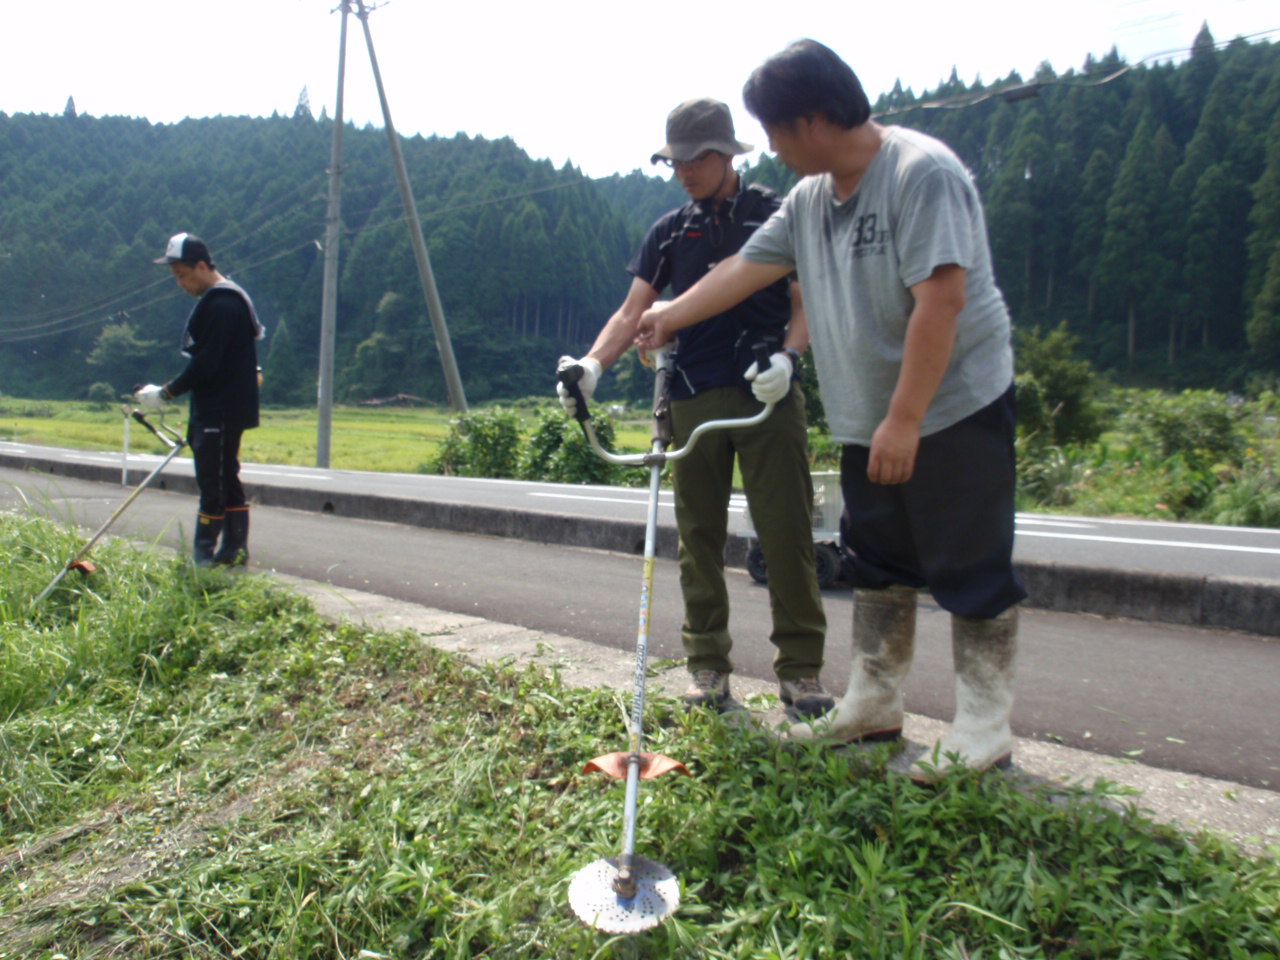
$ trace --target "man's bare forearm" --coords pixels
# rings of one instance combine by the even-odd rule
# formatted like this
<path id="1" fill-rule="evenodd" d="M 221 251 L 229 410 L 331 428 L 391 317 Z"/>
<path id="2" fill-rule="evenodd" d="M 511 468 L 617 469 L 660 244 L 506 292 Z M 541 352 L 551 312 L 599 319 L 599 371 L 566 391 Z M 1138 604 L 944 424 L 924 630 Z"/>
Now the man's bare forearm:
<path id="1" fill-rule="evenodd" d="M 752 294 L 789 274 L 792 270 L 787 267 L 752 262 L 735 255 L 721 262 L 695 285 L 673 301 L 657 304 L 643 315 L 638 326 L 636 342 L 646 349 L 652 349 L 665 343 L 679 330 L 723 313 Z"/>
<path id="2" fill-rule="evenodd" d="M 633 344 L 641 315 L 658 300 L 658 291 L 645 281 L 633 278 L 627 297 L 601 330 L 587 355 L 598 361 L 603 369 L 607 369 L 623 355 Z"/>
<path id="3" fill-rule="evenodd" d="M 956 266 L 940 267 L 928 281 L 915 287 L 916 303 L 908 322 L 902 363 L 897 384 L 889 405 L 888 417 L 917 425 L 922 422 L 949 364 L 955 337 L 957 318 L 964 304 L 964 271 Z"/>
<path id="4" fill-rule="evenodd" d="M 809 344 L 810 338 L 801 290 L 798 283 L 794 282 L 790 285 L 791 309 L 791 316 L 783 345 L 784 349 L 792 349 L 803 355 Z"/>

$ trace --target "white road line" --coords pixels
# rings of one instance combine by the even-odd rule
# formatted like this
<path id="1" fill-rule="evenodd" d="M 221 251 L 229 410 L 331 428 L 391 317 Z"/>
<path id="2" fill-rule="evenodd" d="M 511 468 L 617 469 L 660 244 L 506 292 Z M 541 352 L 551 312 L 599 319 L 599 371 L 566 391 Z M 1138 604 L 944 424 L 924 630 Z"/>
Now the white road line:
<path id="1" fill-rule="evenodd" d="M 1101 535 L 1080 534 L 1018 529 L 1016 536 L 1021 537 L 1035 537 L 1130 545 L 1238 552 L 1280 556 L 1280 548 L 1255 547 L 1240 545 L 1132 538 Z M 529 496 L 595 502 L 604 502 L 642 505 L 643 501 L 639 499 L 628 499 L 570 494 L 531 492 Z M 1033 522 L 1075 527 L 1089 528 L 1090 524 L 1061 521 L 1040 521 L 1036 518 Z M 1018 521 L 1023 523 L 1024 517 L 1018 516 Z M 667 502 L 661 502 L 661 506 L 668 506 Z"/>
<path id="2" fill-rule="evenodd" d="M 1115 537 L 1109 536 L 1059 533 L 1043 531 L 1018 531 L 1016 536 L 1050 538 L 1119 544 L 1164 547 L 1175 547 L 1193 549 L 1254 553 L 1280 556 L 1280 548 L 1272 548 L 1210 543 L 1200 543 L 1181 541 Z"/>
<path id="3" fill-rule="evenodd" d="M 1163 529 L 1220 531 L 1226 529 L 1240 533 L 1261 534 L 1273 537 L 1280 536 L 1280 532 L 1273 528 L 1239 527 L 1224 527 L 1220 525 L 1157 519 L 1139 519 L 1116 517 L 1071 517 L 1077 521 L 1084 521 L 1099 527 L 1115 526 L 1142 527 Z M 1035 520 L 1044 515 L 1017 513 L 1017 520 Z"/>
<path id="4" fill-rule="evenodd" d="M 284 478 L 289 478 L 309 480 L 319 480 L 329 482 L 333 478 L 320 474 L 311 474 L 282 472 L 275 470 L 269 470 L 246 468 L 242 468 L 241 473 L 246 476 L 251 475 Z"/>
<path id="5" fill-rule="evenodd" d="M 1016 517 L 1016 525 L 1029 524 L 1034 524 L 1038 526 L 1045 526 L 1071 528 L 1088 529 L 1095 528 L 1096 524 L 1085 522 L 1075 522 L 1067 521 L 1045 520 L 1037 518 L 1025 517 L 1020 515 Z"/>

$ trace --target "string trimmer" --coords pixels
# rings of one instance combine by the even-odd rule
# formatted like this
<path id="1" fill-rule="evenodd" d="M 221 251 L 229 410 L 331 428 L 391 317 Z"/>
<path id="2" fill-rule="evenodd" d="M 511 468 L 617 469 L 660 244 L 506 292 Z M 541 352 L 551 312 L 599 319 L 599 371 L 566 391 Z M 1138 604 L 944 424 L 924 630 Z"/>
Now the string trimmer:
<path id="1" fill-rule="evenodd" d="M 660 754 L 643 752 L 643 719 L 660 481 L 663 466 L 688 454 L 701 435 L 714 430 L 754 426 L 769 416 L 775 404 L 768 404 L 754 417 L 708 421 L 694 429 L 683 447 L 669 452 L 665 449 L 672 439 L 668 388 L 674 372 L 674 355 L 663 349 L 649 353 L 656 372 L 653 411 L 652 447 L 649 453 L 621 455 L 604 450 L 599 443 L 579 384 L 583 369 L 575 364 L 560 371 L 559 378 L 576 403 L 574 414 L 595 454 L 613 464 L 649 467 L 650 478 L 632 704 L 629 726 L 629 751 L 605 754 L 587 762 L 583 772 L 597 771 L 626 782 L 624 806 L 622 850 L 620 856 L 600 859 L 577 871 L 570 880 L 569 902 L 576 915 L 590 926 L 611 933 L 633 933 L 652 928 L 674 912 L 679 904 L 679 884 L 673 872 L 660 862 L 635 854 L 639 782 L 673 771 L 690 774 L 682 763 Z M 762 343 L 754 348 L 759 371 L 764 372 L 770 365 L 769 352 Z"/>

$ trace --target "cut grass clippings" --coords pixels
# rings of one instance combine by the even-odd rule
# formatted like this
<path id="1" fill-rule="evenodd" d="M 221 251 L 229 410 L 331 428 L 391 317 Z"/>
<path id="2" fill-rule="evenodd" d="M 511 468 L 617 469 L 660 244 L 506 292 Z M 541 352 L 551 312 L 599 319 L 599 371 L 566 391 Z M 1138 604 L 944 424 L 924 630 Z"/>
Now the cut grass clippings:
<path id="1" fill-rule="evenodd" d="M 885 770 L 886 756 L 795 748 L 658 699 L 647 718 L 652 748 L 684 761 L 695 775 L 647 782 L 641 794 L 638 851 L 670 865 L 682 882 L 682 907 L 666 924 L 637 937 L 613 937 L 583 927 L 566 905 L 568 879 L 586 863 L 618 852 L 623 784 L 580 772 L 586 759 L 624 744 L 622 694 L 569 688 L 551 671 L 471 664 L 408 633 L 386 634 L 326 623 L 301 598 L 255 577 L 202 571 L 112 542 L 96 553 L 99 571 L 86 580 L 69 578 L 34 612 L 28 603 L 57 571 L 73 535 L 43 521 L 0 513 L 0 614 L 0 957 L 307 958 L 925 958 L 1276 958 L 1280 867 L 1211 836 L 1176 832 L 1095 793 L 1051 794 L 1019 788 L 1003 776 L 955 776 L 939 788 L 923 788 Z"/>

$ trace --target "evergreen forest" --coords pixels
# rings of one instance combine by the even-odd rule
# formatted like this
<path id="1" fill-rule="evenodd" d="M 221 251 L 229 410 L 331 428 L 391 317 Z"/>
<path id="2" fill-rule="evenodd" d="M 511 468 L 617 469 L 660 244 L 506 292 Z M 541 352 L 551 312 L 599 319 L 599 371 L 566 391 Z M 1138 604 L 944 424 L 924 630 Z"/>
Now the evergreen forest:
<path id="1" fill-rule="evenodd" d="M 1255 391 L 1274 384 L 1280 368 L 1280 47 L 1267 42 L 1216 41 L 1206 26 L 1180 63 L 1126 64 L 1115 52 L 1058 75 L 1046 63 L 1034 75 L 968 85 L 957 77 L 918 95 L 898 85 L 874 104 L 880 120 L 925 130 L 952 145 L 972 171 L 984 198 L 997 274 L 1019 328 L 1068 329 L 1084 359 L 1122 385 Z M 69 100 L 63 115 L 0 114 L 0 390 L 11 395 L 71 399 L 176 375 L 178 337 L 192 302 L 153 262 L 170 234 L 187 229 L 207 239 L 222 272 L 248 288 L 269 331 L 260 352 L 269 404 L 309 404 L 315 400 L 331 122 L 301 101 L 293 116 L 193 118 L 165 126 L 140 119 L 83 116 Z M 515 142 L 459 136 L 400 139 L 468 401 L 479 402 L 548 393 L 557 355 L 582 352 L 627 291 L 625 264 L 651 221 L 685 197 L 670 180 L 639 171 L 593 181 L 575 168 L 529 157 Z M 405 394 L 442 404 L 446 389 L 383 129 L 346 127 L 335 380 L 338 399 L 353 402 Z M 744 175 L 785 193 L 794 177 L 767 155 Z M 644 395 L 630 364 L 621 363 L 615 393 Z"/>

